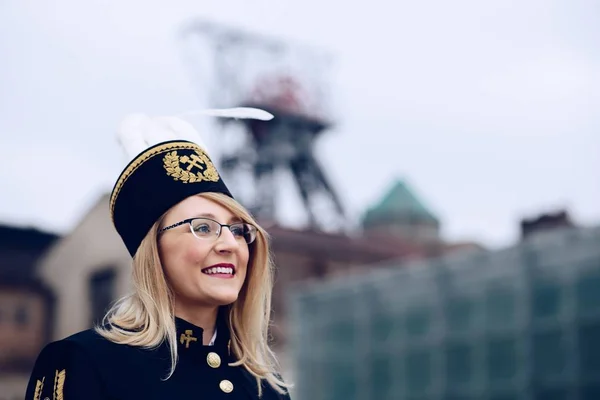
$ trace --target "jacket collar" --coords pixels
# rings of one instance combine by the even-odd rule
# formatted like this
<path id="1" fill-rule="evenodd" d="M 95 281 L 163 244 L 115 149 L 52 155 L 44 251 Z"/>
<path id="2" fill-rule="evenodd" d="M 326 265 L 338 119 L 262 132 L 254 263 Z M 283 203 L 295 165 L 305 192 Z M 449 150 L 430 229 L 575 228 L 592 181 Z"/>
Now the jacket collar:
<path id="1" fill-rule="evenodd" d="M 190 322 L 175 316 L 175 322 L 177 334 L 177 339 L 178 351 L 180 355 L 188 354 L 215 352 L 220 353 L 224 355 L 229 354 L 229 348 L 230 334 L 228 326 L 226 312 L 221 309 L 218 314 L 217 320 L 215 325 L 217 332 L 215 343 L 212 346 L 204 345 L 202 340 L 204 329 Z"/>

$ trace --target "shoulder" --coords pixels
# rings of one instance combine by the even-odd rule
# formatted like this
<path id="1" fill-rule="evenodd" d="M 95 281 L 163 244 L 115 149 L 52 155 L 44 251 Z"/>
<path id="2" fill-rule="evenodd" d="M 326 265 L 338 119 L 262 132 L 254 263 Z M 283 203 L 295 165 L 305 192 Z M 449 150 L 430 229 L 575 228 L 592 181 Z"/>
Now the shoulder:
<path id="1" fill-rule="evenodd" d="M 65 392 L 78 393 L 82 387 L 99 388 L 100 383 L 98 377 L 97 369 L 87 350 L 88 345 L 82 345 L 88 342 L 83 338 L 93 338 L 94 331 L 85 331 L 71 337 L 50 343 L 43 348 L 36 361 L 31 375 L 27 390 L 27 398 L 43 398 L 41 394 L 52 393 L 61 393 Z"/>
<path id="2" fill-rule="evenodd" d="M 63 339 L 54 343 L 61 343 L 61 345 L 65 347 L 69 347 L 73 349 L 80 349 L 82 350 L 87 349 L 91 350 L 99 346 L 103 348 L 108 347 L 119 346 L 99 334 L 93 329 L 89 329 L 77 333 Z"/>
<path id="3" fill-rule="evenodd" d="M 58 392 L 68 394 L 70 398 L 103 399 L 108 390 L 114 390 L 115 384 L 123 384 L 123 378 L 138 370 L 146 371 L 150 368 L 158 369 L 163 367 L 165 357 L 161 354 L 149 350 L 113 342 L 103 337 L 94 330 L 90 329 L 46 345 L 39 355 L 32 371 L 27 389 L 27 399 L 56 398 L 60 397 L 44 396 L 48 393 Z"/>
<path id="4" fill-rule="evenodd" d="M 38 361 L 53 360 L 60 360 L 68 358 L 72 355 L 84 352 L 86 347 L 91 347 L 94 343 L 103 338 L 90 329 L 90 330 L 83 331 L 64 339 L 52 342 L 48 344 L 43 348 L 38 357 Z"/>
<path id="5" fill-rule="evenodd" d="M 82 366 L 89 366 L 93 364 L 93 353 L 94 346 L 105 345 L 103 342 L 109 342 L 94 331 L 92 329 L 80 332 L 67 338 L 49 343 L 42 349 L 37 358 L 34 368 L 34 372 L 43 373 L 47 370 L 62 370 L 68 368 L 76 368 Z"/>
<path id="6" fill-rule="evenodd" d="M 114 364 L 115 360 L 127 358 L 140 351 L 139 350 L 127 345 L 115 343 L 102 336 L 92 329 L 88 329 L 65 338 L 48 344 L 41 350 L 35 365 L 41 367 L 50 366 L 57 368 L 70 366 L 70 368 L 82 366 L 89 369 L 96 367 L 101 367 L 105 364 Z"/>
<path id="7" fill-rule="evenodd" d="M 100 335 L 92 329 L 88 329 L 77 333 L 58 341 L 52 342 L 45 346 L 42 350 L 39 357 L 53 357 L 64 358 L 64 357 L 77 355 L 91 357 L 94 353 L 98 353 L 98 349 L 105 351 L 108 348 L 116 348 L 118 345 L 108 340 Z"/>
<path id="8" fill-rule="evenodd" d="M 153 359 L 157 354 L 162 355 L 165 346 L 160 346 L 152 349 L 114 342 L 106 338 L 93 329 L 89 329 L 75 334 L 55 343 L 71 352 L 78 352 L 85 356 L 92 362 L 100 366 L 109 365 L 113 365 L 120 360 L 131 360 L 136 359 L 141 363 L 149 357 Z"/>

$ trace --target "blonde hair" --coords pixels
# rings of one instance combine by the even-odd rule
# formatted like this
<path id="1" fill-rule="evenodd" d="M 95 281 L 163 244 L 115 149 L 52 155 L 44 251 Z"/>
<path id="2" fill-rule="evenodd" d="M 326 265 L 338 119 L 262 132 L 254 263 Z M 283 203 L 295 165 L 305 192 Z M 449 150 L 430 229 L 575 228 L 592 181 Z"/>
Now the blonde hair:
<path id="1" fill-rule="evenodd" d="M 229 318 L 227 322 L 231 333 L 231 348 L 238 360 L 230 366 L 242 366 L 256 378 L 259 398 L 262 394 L 261 380 L 265 380 L 279 393 L 286 394 L 285 388 L 291 388 L 280 378 L 277 358 L 270 348 L 268 340 L 274 269 L 268 243 L 268 234 L 257 224 L 249 213 L 236 201 L 222 194 L 216 193 L 203 193 L 198 196 L 217 202 L 245 222 L 251 223 L 257 226 L 257 237 L 250 247 L 250 256 L 247 276 L 236 301 L 229 306 Z M 103 326 L 94 327 L 99 334 L 112 342 L 146 348 L 155 348 L 166 341 L 171 352 L 171 368 L 166 380 L 174 373 L 178 357 L 176 331 L 174 316 L 174 295 L 166 279 L 159 255 L 157 239 L 163 216 L 152 227 L 140 245 L 133 259 L 132 279 L 135 291 L 116 302 L 103 318 Z"/>

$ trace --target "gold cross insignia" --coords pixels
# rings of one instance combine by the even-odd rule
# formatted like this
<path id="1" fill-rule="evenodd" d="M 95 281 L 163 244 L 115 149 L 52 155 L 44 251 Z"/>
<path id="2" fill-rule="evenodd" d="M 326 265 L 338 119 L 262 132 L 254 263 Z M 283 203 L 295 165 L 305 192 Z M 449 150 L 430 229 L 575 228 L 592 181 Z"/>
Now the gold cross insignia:
<path id="1" fill-rule="evenodd" d="M 182 333 L 180 336 L 180 343 L 183 344 L 185 343 L 186 348 L 190 348 L 189 347 L 190 342 L 193 342 L 197 341 L 197 338 L 192 336 L 193 332 L 192 330 L 185 330 L 185 333 Z"/>
<path id="2" fill-rule="evenodd" d="M 218 172 L 206 153 L 199 149 L 195 149 L 193 154 L 187 155 L 179 156 L 176 150 L 165 155 L 163 159 L 163 164 L 168 176 L 171 176 L 174 180 L 186 183 L 195 183 L 205 181 L 218 182 L 219 178 Z"/>

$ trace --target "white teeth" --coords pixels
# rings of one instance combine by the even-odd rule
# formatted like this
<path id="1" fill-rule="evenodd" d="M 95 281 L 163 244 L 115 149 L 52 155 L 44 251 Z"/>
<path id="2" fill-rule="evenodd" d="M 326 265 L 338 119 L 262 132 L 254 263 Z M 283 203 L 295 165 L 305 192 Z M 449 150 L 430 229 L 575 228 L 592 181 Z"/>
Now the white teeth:
<path id="1" fill-rule="evenodd" d="M 207 269 L 203 270 L 204 273 L 209 274 L 214 274 L 218 273 L 223 274 L 228 274 L 232 275 L 233 273 L 233 268 L 229 267 L 214 267 Z"/>

